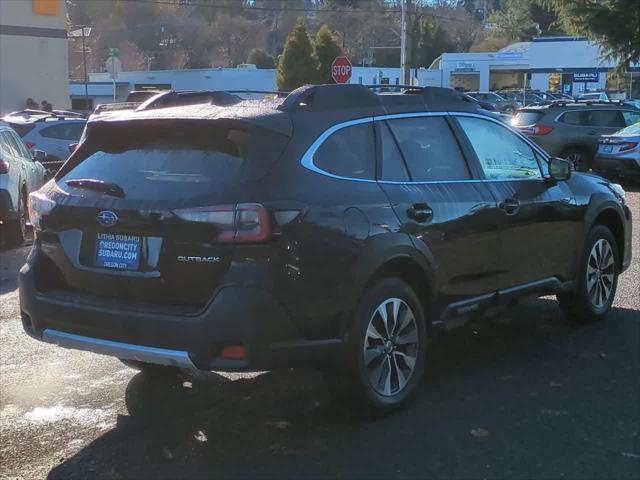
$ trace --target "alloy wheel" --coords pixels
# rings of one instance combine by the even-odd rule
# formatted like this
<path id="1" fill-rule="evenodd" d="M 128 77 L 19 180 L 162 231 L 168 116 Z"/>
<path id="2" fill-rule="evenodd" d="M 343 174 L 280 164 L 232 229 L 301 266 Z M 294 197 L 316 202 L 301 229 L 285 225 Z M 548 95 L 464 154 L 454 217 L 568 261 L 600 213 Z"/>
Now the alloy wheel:
<path id="1" fill-rule="evenodd" d="M 370 385 L 379 394 L 385 396 L 393 396 L 402 391 L 408 383 L 416 367 L 419 340 L 418 329 L 414 313 L 407 303 L 398 298 L 391 298 L 382 302 L 375 310 L 370 319 L 366 332 L 363 352 L 365 366 Z"/>
<path id="2" fill-rule="evenodd" d="M 586 277 L 586 281 L 587 289 L 591 303 L 596 308 L 601 308 L 605 306 L 609 300 L 613 289 L 615 271 L 613 251 L 609 242 L 605 239 L 600 238 L 593 246 L 590 253 L 587 266 Z"/>

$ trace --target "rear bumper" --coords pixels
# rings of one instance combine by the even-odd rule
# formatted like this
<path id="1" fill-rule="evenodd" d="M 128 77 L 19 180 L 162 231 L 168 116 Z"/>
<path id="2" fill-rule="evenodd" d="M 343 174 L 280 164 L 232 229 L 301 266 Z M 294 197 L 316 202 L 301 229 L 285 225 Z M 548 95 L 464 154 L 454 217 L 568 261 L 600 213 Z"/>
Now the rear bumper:
<path id="1" fill-rule="evenodd" d="M 174 350 L 150 347 L 117 342 L 72 334 L 50 329 L 45 329 L 42 334 L 42 340 L 62 347 L 89 351 L 95 353 L 113 356 L 122 359 L 135 360 L 150 363 L 175 366 L 187 369 L 196 369 L 187 352 Z"/>
<path id="2" fill-rule="evenodd" d="M 206 370 L 233 371 L 267 370 L 283 366 L 291 367 L 306 364 L 324 363 L 334 358 L 341 347 L 341 342 L 335 339 L 311 340 L 302 338 L 287 312 L 271 294 L 258 288 L 231 285 L 220 289 L 205 309 L 195 314 L 151 311 L 127 309 L 127 305 L 110 302 L 101 302 L 99 297 L 93 297 L 91 301 L 71 293 L 41 292 L 36 289 L 34 261 L 39 252 L 34 249 L 27 264 L 21 269 L 19 277 L 22 320 L 25 331 L 34 338 L 67 347 L 134 360 Z M 247 353 L 244 358 L 222 358 L 223 347 L 243 345 Z"/>
<path id="3" fill-rule="evenodd" d="M 608 176 L 623 177 L 635 179 L 640 179 L 640 165 L 634 158 L 622 158 L 604 157 L 599 155 L 595 157 L 592 166 L 592 170 L 604 176 Z"/>

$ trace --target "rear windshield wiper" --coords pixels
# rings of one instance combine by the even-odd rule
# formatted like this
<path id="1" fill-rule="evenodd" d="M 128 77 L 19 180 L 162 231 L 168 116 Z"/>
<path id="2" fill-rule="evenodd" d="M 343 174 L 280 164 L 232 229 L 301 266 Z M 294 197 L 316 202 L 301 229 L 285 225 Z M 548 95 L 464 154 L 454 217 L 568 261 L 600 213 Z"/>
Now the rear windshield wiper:
<path id="1" fill-rule="evenodd" d="M 114 183 L 105 182 L 97 179 L 71 179 L 63 182 L 69 186 L 86 189 L 100 191 L 116 197 L 123 198 L 125 197 L 125 193 L 122 187 Z"/>

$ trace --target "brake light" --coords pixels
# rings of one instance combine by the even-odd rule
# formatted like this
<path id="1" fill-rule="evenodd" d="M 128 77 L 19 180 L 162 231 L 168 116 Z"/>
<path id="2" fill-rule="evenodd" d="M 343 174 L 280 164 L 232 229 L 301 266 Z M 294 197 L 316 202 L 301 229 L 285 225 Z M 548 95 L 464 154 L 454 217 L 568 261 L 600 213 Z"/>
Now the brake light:
<path id="1" fill-rule="evenodd" d="M 534 125 L 526 127 L 520 129 L 528 135 L 535 135 L 540 136 L 549 134 L 553 129 L 553 127 L 546 125 Z"/>
<path id="2" fill-rule="evenodd" d="M 637 147 L 638 146 L 638 142 L 624 142 L 621 146 L 619 150 L 619 152 L 621 152 L 631 150 Z"/>
<path id="3" fill-rule="evenodd" d="M 0 174 L 7 174 L 9 171 L 9 164 L 8 162 L 4 160 L 0 160 Z"/>
<path id="4" fill-rule="evenodd" d="M 271 224 L 269 214 L 265 207 L 259 204 L 249 203 L 241 203 L 234 205 L 224 205 L 205 207 L 200 207 L 174 210 L 174 214 L 184 220 L 192 222 L 213 224 L 218 228 L 219 232 L 214 240 L 221 243 L 258 243 L 266 241 L 271 237 Z"/>
<path id="5" fill-rule="evenodd" d="M 25 142 L 25 145 L 29 151 L 30 150 L 33 149 L 36 145 L 35 143 L 31 142 Z"/>
<path id="6" fill-rule="evenodd" d="M 242 345 L 228 345 L 223 347 L 220 357 L 227 359 L 241 360 L 247 356 L 246 352 L 246 348 Z"/>
<path id="7" fill-rule="evenodd" d="M 41 229 L 41 221 L 43 217 L 51 212 L 56 205 L 57 204 L 42 193 L 34 192 L 29 195 L 29 217 L 31 223 L 35 229 Z"/>

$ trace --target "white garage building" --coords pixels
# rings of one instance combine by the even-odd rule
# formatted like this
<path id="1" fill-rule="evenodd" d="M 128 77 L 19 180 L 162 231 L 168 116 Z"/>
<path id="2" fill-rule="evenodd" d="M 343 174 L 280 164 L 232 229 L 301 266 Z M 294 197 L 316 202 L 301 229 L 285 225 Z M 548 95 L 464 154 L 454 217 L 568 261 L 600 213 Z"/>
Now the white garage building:
<path id="1" fill-rule="evenodd" d="M 599 46 L 583 37 L 567 36 L 557 37 L 538 37 L 529 42 L 519 42 L 506 47 L 496 52 L 444 53 L 432 63 L 430 70 L 440 70 L 442 75 L 442 85 L 469 90 L 494 90 L 504 88 L 522 88 L 524 84 L 534 89 L 547 90 L 553 87 L 561 88 L 564 92 L 576 95 L 588 90 L 604 89 L 606 82 L 606 74 L 617 66 L 614 63 L 603 59 Z M 640 70 L 639 65 L 634 65 L 631 70 L 636 72 Z"/>

